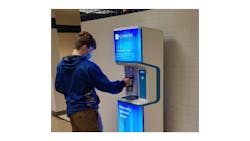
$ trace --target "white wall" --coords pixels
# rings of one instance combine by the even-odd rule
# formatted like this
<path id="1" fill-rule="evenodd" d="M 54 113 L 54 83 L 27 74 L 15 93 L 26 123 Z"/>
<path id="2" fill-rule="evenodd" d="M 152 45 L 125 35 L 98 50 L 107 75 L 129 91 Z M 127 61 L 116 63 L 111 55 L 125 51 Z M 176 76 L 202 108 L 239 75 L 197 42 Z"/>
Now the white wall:
<path id="1" fill-rule="evenodd" d="M 136 25 L 159 29 L 163 31 L 164 35 L 164 67 L 165 73 L 164 77 L 165 90 L 164 94 L 165 110 L 165 120 L 164 127 L 166 131 L 199 131 L 199 41 L 199 25 L 198 21 L 199 14 L 198 10 L 176 10 L 149 10 L 141 12 L 101 19 L 94 20 L 81 23 L 82 30 L 86 30 L 93 34 L 97 42 L 97 49 L 94 53 L 93 61 L 97 63 L 108 77 L 112 80 L 122 79 L 123 75 L 123 68 L 115 64 L 114 60 L 113 43 L 113 29 L 120 27 L 124 27 Z M 117 131 L 117 114 L 116 104 L 117 98 L 123 95 L 115 95 L 115 96 L 98 91 L 101 100 L 100 109 L 104 123 L 104 131 Z M 108 111 L 103 111 L 103 109 L 111 109 Z"/>

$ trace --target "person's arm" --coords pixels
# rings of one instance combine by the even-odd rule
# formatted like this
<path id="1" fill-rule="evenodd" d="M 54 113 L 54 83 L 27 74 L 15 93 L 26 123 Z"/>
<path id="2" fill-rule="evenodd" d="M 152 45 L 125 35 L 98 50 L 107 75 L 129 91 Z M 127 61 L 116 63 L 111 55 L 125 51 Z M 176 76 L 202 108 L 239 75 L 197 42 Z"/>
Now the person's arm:
<path id="1" fill-rule="evenodd" d="M 63 87 L 63 80 L 62 71 L 61 73 L 60 69 L 58 64 L 57 71 L 55 81 L 55 89 L 59 92 L 63 94 L 65 93 L 65 91 Z"/>
<path id="2" fill-rule="evenodd" d="M 101 70 L 97 65 L 92 65 L 94 66 L 89 67 L 88 72 L 89 73 L 92 85 L 93 85 L 98 89 L 102 91 L 107 92 L 114 94 L 120 93 L 125 86 L 125 81 L 123 80 L 119 81 L 119 80 L 111 82 Z"/>

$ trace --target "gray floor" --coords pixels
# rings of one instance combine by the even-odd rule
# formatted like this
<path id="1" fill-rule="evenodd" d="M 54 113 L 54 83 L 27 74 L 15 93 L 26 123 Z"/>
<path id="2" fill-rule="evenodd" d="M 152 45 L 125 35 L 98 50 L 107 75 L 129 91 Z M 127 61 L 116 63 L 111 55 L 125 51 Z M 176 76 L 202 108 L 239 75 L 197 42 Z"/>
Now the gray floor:
<path id="1" fill-rule="evenodd" d="M 70 122 L 56 117 L 55 116 L 51 116 L 51 132 L 70 132 L 72 131 L 71 128 Z"/>

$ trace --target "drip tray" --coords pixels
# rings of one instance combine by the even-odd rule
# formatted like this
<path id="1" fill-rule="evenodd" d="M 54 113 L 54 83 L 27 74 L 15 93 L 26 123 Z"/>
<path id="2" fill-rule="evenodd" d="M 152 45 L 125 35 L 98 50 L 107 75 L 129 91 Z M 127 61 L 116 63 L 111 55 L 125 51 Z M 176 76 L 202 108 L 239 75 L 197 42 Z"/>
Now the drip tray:
<path id="1" fill-rule="evenodd" d="M 138 99 L 138 96 L 132 95 L 127 96 L 123 97 L 124 99 L 133 100 Z"/>

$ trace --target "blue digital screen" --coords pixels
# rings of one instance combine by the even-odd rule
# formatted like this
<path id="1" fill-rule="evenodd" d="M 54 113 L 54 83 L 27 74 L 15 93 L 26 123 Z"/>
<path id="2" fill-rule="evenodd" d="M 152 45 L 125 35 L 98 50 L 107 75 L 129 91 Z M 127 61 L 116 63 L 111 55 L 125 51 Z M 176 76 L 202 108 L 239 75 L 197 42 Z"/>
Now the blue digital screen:
<path id="1" fill-rule="evenodd" d="M 129 103 L 118 101 L 118 131 L 121 132 L 142 132 L 144 131 L 144 127 L 143 110 L 143 106 L 135 105 Z"/>
<path id="2" fill-rule="evenodd" d="M 115 61 L 118 62 L 142 62 L 142 32 L 140 28 L 135 28 L 133 29 L 128 29 L 116 31 L 114 31 L 114 36 L 115 54 Z"/>

